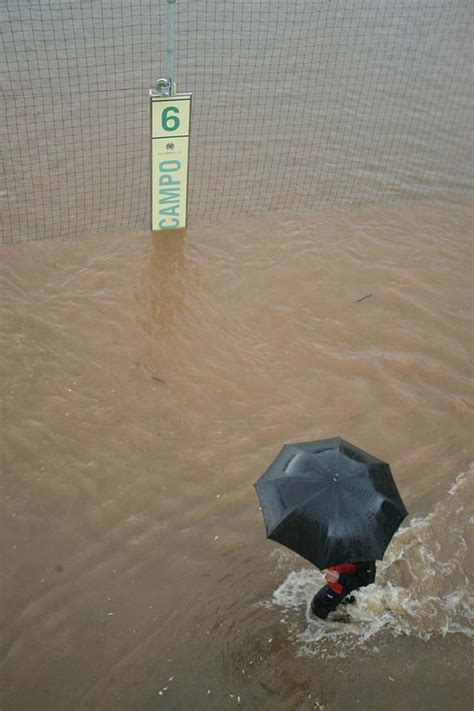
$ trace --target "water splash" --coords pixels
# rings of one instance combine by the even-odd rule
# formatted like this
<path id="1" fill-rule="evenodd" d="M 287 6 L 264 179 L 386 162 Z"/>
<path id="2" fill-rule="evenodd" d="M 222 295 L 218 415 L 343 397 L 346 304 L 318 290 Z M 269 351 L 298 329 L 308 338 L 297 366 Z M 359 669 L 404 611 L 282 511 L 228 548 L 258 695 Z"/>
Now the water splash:
<path id="1" fill-rule="evenodd" d="M 474 576 L 468 550 L 474 516 L 467 510 L 474 488 L 474 462 L 467 471 L 460 474 L 446 496 L 428 516 L 414 518 L 395 535 L 383 562 L 379 563 L 376 583 L 355 593 L 356 603 L 349 608 L 350 623 L 314 621 L 309 615 L 309 604 L 315 592 L 325 581 L 317 569 L 305 569 L 291 572 L 274 593 L 270 604 L 283 609 L 282 621 L 289 627 L 291 637 L 298 641 L 300 653 L 342 657 L 367 646 L 376 651 L 379 643 L 383 643 L 384 634 L 415 636 L 424 640 L 448 634 L 460 634 L 473 637 L 474 598 L 469 593 Z M 290 558 L 283 552 L 286 561 Z"/>

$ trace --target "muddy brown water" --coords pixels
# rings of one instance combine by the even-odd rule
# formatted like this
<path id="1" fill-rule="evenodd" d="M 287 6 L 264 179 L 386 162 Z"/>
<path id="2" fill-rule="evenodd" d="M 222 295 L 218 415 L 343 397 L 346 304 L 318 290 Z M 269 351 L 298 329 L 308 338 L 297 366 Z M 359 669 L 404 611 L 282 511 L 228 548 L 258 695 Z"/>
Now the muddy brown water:
<path id="1" fill-rule="evenodd" d="M 468 709 L 472 692 L 469 673 L 472 567 L 467 550 L 472 519 L 472 206 L 422 204 L 396 208 L 355 208 L 248 218 L 189 229 L 185 235 L 152 236 L 146 232 L 106 234 L 85 239 L 21 244 L 2 249 L 2 560 L 2 709 L 10 711 L 117 711 L 255 709 Z M 321 582 L 320 574 L 302 559 L 267 540 L 252 484 L 286 442 L 339 435 L 389 461 L 410 515 L 390 547 L 375 584 L 360 596 L 349 624 L 319 624 L 308 619 L 307 603 Z"/>

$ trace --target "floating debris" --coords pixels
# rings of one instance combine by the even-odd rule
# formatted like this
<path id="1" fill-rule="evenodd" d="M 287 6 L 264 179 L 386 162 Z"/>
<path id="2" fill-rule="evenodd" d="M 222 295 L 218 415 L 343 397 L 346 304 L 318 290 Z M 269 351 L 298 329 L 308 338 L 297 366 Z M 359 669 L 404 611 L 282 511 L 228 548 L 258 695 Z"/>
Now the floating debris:
<path id="1" fill-rule="evenodd" d="M 355 303 L 359 303 L 366 299 L 367 299 L 373 296 L 373 294 L 371 293 L 368 294 L 352 302 Z"/>

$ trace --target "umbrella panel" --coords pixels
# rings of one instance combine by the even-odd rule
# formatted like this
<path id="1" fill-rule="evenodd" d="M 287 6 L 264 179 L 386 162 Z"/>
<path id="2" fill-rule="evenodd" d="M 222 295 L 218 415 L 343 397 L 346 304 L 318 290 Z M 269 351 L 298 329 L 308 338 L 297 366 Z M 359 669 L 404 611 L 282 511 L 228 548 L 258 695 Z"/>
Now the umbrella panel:
<path id="1" fill-rule="evenodd" d="M 275 460 L 255 485 L 262 507 L 268 537 L 285 545 L 320 567 L 357 560 L 381 559 L 392 537 L 407 513 L 397 489 L 388 464 L 368 454 L 339 438 L 328 440 L 289 445 L 285 445 Z"/>

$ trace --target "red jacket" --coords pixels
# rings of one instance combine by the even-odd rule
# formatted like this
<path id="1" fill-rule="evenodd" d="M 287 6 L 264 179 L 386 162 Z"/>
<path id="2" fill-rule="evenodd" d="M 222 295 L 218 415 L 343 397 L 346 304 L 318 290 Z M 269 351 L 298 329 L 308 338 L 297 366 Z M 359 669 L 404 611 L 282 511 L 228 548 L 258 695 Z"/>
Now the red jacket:
<path id="1" fill-rule="evenodd" d="M 351 575 L 357 572 L 357 565 L 353 563 L 344 564 L 329 566 L 328 569 L 334 571 L 345 574 Z M 338 582 L 334 583 L 328 582 L 328 586 L 336 593 L 341 594 L 343 590 L 342 584 Z"/>

